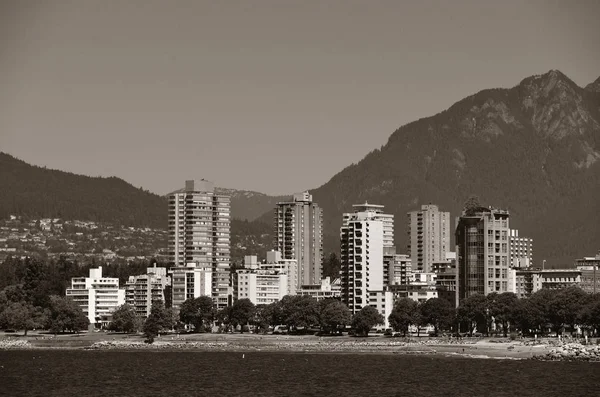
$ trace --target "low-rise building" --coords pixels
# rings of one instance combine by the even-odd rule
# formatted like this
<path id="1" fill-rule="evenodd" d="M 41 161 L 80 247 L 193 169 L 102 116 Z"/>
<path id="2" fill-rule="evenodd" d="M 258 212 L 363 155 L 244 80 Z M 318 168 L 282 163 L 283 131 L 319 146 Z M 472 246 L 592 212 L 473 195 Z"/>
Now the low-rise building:
<path id="1" fill-rule="evenodd" d="M 119 287 L 119 278 L 106 278 L 102 276 L 102 266 L 95 269 L 90 269 L 89 273 L 89 277 L 76 277 L 71 279 L 71 287 L 66 289 L 66 296 L 69 297 L 80 306 L 90 322 L 90 328 L 101 328 L 108 325 L 111 317 L 111 313 L 117 308 L 125 303 L 125 290 Z"/>
<path id="2" fill-rule="evenodd" d="M 458 292 L 457 294 L 458 276 L 455 260 L 447 260 L 442 262 L 436 262 L 432 264 L 433 270 L 436 275 L 436 289 L 438 292 L 438 297 L 447 300 L 454 307 L 458 307 Z"/>
<path id="3" fill-rule="evenodd" d="M 244 268 L 236 270 L 232 280 L 233 300 L 244 299 L 248 299 L 256 305 L 267 305 L 281 300 L 288 293 L 288 274 L 281 271 L 263 267 L 257 260 L 256 256 L 245 256 Z"/>
<path id="4" fill-rule="evenodd" d="M 583 290 L 590 293 L 595 293 L 600 292 L 600 284 L 599 280 L 600 276 L 600 252 L 594 257 L 585 257 L 581 259 L 577 259 L 575 262 L 576 267 L 581 273 L 581 283 L 580 285 Z"/>
<path id="5" fill-rule="evenodd" d="M 325 277 L 327 278 L 322 279 L 320 284 L 303 285 L 301 289 L 298 291 L 298 295 L 310 296 L 319 301 L 319 300 L 331 298 L 340 299 L 341 293 L 341 288 L 340 279 L 338 278 L 331 282 L 329 277 Z"/>
<path id="6" fill-rule="evenodd" d="M 164 291 L 166 286 L 170 285 L 171 281 L 169 276 L 167 276 L 167 268 L 157 266 L 147 268 L 147 274 L 136 276 L 130 276 L 126 283 L 125 292 L 126 290 L 125 302 L 135 309 L 137 315 L 141 318 L 145 319 L 150 313 L 152 304 L 157 301 L 165 302 L 165 298 Z"/>
<path id="7" fill-rule="evenodd" d="M 391 291 L 387 290 L 381 291 L 369 291 L 369 305 L 375 308 L 384 318 L 384 323 L 382 324 L 386 329 L 390 327 L 388 318 L 391 313 L 393 309 L 394 301 L 394 295 Z"/>

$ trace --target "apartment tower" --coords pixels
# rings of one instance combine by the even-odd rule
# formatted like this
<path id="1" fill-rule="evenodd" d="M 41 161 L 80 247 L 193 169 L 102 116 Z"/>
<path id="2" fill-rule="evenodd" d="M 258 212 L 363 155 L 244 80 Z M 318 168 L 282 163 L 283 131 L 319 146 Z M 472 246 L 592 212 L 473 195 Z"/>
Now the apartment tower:
<path id="1" fill-rule="evenodd" d="M 433 263 L 446 260 L 446 255 L 450 250 L 450 213 L 439 211 L 438 205 L 421 205 L 421 210 L 408 212 L 409 226 L 408 252 L 411 260 L 413 270 L 424 272 L 432 272 Z"/>
<path id="2" fill-rule="evenodd" d="M 230 259 L 230 196 L 215 194 L 214 183 L 204 180 L 187 180 L 184 188 L 171 193 L 168 197 L 169 213 L 169 239 L 168 244 L 170 260 L 175 268 L 195 268 L 204 269 L 212 275 L 211 294 L 218 308 L 228 306 L 228 297 L 230 293 L 229 279 Z M 182 287 L 173 285 L 173 303 L 176 308 L 187 297 L 185 291 L 179 291 Z M 185 290 L 199 290 L 193 286 L 187 286 Z"/>
<path id="3" fill-rule="evenodd" d="M 456 235 L 456 243 L 458 278 L 458 289 L 459 301 L 475 294 L 487 295 L 492 292 L 509 292 L 509 215 L 508 211 L 491 208 L 479 207 L 465 210 L 457 220 Z"/>
<path id="4" fill-rule="evenodd" d="M 274 250 L 279 251 L 284 260 L 297 260 L 297 289 L 306 284 L 316 284 L 320 283 L 322 275 L 323 240 L 322 231 L 322 209 L 312 201 L 312 196 L 307 192 L 293 194 L 292 202 L 279 202 L 275 208 L 274 241 Z"/>
<path id="5" fill-rule="evenodd" d="M 519 237 L 519 231 L 511 228 L 509 238 L 510 264 L 511 267 L 523 268 L 527 268 L 533 265 L 533 239 L 525 237 Z"/>
<path id="6" fill-rule="evenodd" d="M 393 216 L 383 213 L 383 206 L 375 205 L 360 205 L 354 207 L 358 210 L 353 213 L 347 213 L 343 215 L 343 224 L 340 230 L 341 252 L 341 268 L 340 272 L 341 284 L 341 298 L 353 314 L 359 311 L 364 307 L 370 305 L 372 297 L 376 298 L 382 296 L 385 287 L 384 272 L 384 243 L 393 244 Z M 390 222 L 392 228 L 390 233 Z"/>

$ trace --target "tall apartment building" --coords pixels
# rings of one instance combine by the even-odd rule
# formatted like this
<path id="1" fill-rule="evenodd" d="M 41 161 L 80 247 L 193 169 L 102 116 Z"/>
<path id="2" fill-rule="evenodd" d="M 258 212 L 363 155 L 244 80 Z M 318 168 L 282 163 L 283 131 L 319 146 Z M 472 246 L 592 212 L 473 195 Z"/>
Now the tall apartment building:
<path id="1" fill-rule="evenodd" d="M 580 285 L 583 290 L 590 293 L 596 293 L 600 292 L 600 252 L 594 257 L 585 257 L 581 259 L 577 259 L 575 262 L 576 267 L 581 273 L 581 283 Z"/>
<path id="2" fill-rule="evenodd" d="M 152 304 L 157 301 L 165 302 L 165 298 L 164 291 L 166 286 L 171 284 L 170 278 L 167 274 L 167 268 L 157 266 L 147 268 L 147 274 L 135 276 L 130 276 L 125 287 L 125 303 L 134 308 L 138 316 L 145 319 L 150 313 Z"/>
<path id="3" fill-rule="evenodd" d="M 169 207 L 169 258 L 175 267 L 194 267 L 211 270 L 212 278 L 212 296 L 218 308 L 227 306 L 230 291 L 229 280 L 230 258 L 230 196 L 215 194 L 214 183 L 204 180 L 197 181 L 187 180 L 184 188 L 171 193 L 168 197 Z"/>
<path id="4" fill-rule="evenodd" d="M 407 254 L 397 254 L 395 247 L 384 247 L 384 284 L 388 286 L 397 285 L 407 285 L 412 274 L 411 261 Z"/>
<path id="5" fill-rule="evenodd" d="M 518 268 L 527 268 L 533 265 L 533 239 L 525 237 L 519 237 L 519 231 L 515 229 L 511 229 L 509 238 L 510 266 Z"/>
<path id="6" fill-rule="evenodd" d="M 439 211 L 438 205 L 421 205 L 421 210 L 417 211 L 408 212 L 409 228 L 408 252 L 411 258 L 413 270 L 427 272 L 431 272 L 433 263 L 445 260 L 447 252 L 450 252 L 450 239 L 451 235 L 450 226 L 450 213 Z"/>
<path id="7" fill-rule="evenodd" d="M 341 268 L 340 272 L 341 284 L 341 299 L 349 308 L 353 314 L 359 311 L 365 306 L 370 305 L 371 297 L 383 294 L 384 288 L 384 222 L 382 218 L 382 206 L 370 206 L 367 211 L 344 214 L 343 225 L 340 230 L 341 248 Z"/>
<path id="8" fill-rule="evenodd" d="M 373 220 L 378 220 L 382 222 L 383 228 L 383 247 L 394 247 L 394 215 L 384 213 L 384 206 L 382 205 L 370 204 L 366 202 L 363 204 L 359 204 L 353 205 L 354 213 L 344 213 L 342 223 L 344 225 L 357 213 L 364 213 L 368 212 Z"/>
<path id="9" fill-rule="evenodd" d="M 322 273 L 323 245 L 322 209 L 312 201 L 312 196 L 307 192 L 293 194 L 292 202 L 279 202 L 275 208 L 274 243 L 274 250 L 279 251 L 285 260 L 297 260 L 297 269 L 298 273 L 296 279 L 298 289 L 304 284 L 315 284 L 320 282 Z"/>
<path id="10" fill-rule="evenodd" d="M 99 328 L 108 325 L 112 312 L 125 303 L 125 290 L 119 288 L 119 278 L 106 278 L 102 276 L 102 266 L 89 270 L 89 277 L 76 277 L 71 279 L 71 287 L 66 289 L 66 296 L 72 298 L 74 302 L 80 306 L 90 322 L 90 327 Z"/>
<path id="11" fill-rule="evenodd" d="M 475 294 L 481 294 L 486 295 L 492 292 L 509 292 L 509 215 L 508 211 L 491 208 L 480 207 L 464 213 L 457 219 L 456 236 L 458 279 L 458 289 L 459 301 Z"/>
<path id="12" fill-rule="evenodd" d="M 298 290 L 298 279 L 297 261 L 293 259 L 283 259 L 280 252 L 271 250 L 266 252 L 266 263 L 261 264 L 261 268 L 268 270 L 273 270 L 287 274 L 288 278 L 287 285 L 287 290 L 284 295 L 296 295 Z"/>

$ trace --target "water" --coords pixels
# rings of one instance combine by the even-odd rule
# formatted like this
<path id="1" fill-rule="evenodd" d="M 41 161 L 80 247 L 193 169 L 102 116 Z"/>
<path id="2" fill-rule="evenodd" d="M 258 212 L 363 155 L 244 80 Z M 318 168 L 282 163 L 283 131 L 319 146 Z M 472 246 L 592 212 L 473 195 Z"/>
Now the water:
<path id="1" fill-rule="evenodd" d="M 600 395 L 600 364 L 471 359 L 451 357 L 380 354 L 324 354 L 247 352 L 242 359 L 242 353 L 185 351 L 177 352 L 152 352 L 31 350 L 27 351 L 0 351 L 0 396 L 254 396 L 484 396 L 549 396 Z"/>

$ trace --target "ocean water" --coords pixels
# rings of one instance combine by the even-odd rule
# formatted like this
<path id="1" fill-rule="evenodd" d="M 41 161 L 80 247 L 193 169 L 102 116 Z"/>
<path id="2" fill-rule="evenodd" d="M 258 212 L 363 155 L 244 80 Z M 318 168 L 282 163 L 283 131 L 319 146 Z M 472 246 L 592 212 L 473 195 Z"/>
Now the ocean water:
<path id="1" fill-rule="evenodd" d="M 158 351 L 154 352 L 30 350 L 26 351 L 0 351 L 0 396 L 479 396 L 600 396 L 600 364 L 475 359 L 452 357 L 381 354 L 328 354 L 251 352 L 247 353 L 189 351 L 173 352 Z"/>

